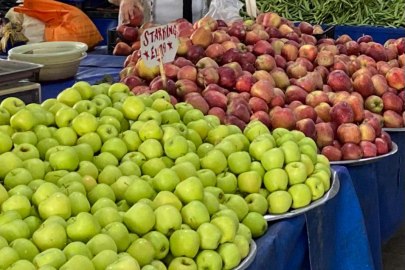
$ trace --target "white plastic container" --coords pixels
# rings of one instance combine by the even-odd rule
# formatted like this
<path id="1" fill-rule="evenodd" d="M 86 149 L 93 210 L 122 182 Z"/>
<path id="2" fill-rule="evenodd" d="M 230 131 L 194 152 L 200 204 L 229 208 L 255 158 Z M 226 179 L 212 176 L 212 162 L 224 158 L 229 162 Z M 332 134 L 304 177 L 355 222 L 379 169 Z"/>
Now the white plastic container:
<path id="1" fill-rule="evenodd" d="M 82 57 L 83 53 L 87 51 L 88 47 L 86 44 L 79 42 L 45 42 L 41 43 L 31 44 L 21 46 L 11 49 L 8 53 L 8 58 L 11 60 L 16 60 L 29 62 L 33 63 L 44 64 L 51 64 L 64 63 L 75 60 Z"/>
<path id="2" fill-rule="evenodd" d="M 81 57 L 74 60 L 66 61 L 68 62 L 60 63 L 44 64 L 44 65 L 41 70 L 39 76 L 39 81 L 54 81 L 67 79 L 75 76 L 76 75 L 80 65 L 81 60 L 87 56 L 87 53 L 83 52 Z"/>

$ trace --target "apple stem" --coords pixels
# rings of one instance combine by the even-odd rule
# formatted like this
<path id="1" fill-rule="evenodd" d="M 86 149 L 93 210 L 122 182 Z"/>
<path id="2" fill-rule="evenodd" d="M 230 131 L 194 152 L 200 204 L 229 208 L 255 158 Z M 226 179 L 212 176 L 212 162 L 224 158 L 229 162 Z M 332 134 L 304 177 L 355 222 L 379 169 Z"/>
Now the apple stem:
<path id="1" fill-rule="evenodd" d="M 159 63 L 160 70 L 162 81 L 163 86 L 164 90 L 167 90 L 167 82 L 165 73 L 163 65 L 162 52 L 160 47 L 158 53 L 159 53 L 160 65 Z"/>

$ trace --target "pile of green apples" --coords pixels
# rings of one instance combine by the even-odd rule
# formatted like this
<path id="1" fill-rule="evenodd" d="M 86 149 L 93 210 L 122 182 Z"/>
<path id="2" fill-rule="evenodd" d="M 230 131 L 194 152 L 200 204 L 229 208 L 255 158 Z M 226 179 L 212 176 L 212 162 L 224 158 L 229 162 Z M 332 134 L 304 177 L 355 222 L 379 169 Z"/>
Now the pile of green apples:
<path id="1" fill-rule="evenodd" d="M 317 154 L 316 144 L 300 132 L 277 129 L 272 133 L 259 121 L 250 122 L 243 134 L 237 126 L 222 126 L 216 116 L 206 115 L 185 103 L 171 104 L 169 95 L 164 90 L 148 95 L 134 96 L 126 85 L 118 83 L 111 85 L 104 84 L 91 86 L 85 82 L 79 82 L 57 95 L 57 99 L 49 99 L 40 104 L 26 104 L 17 98 L 11 97 L 1 101 L 0 109 L 0 269 L 25 270 L 37 269 L 124 270 L 208 270 L 231 269 L 239 265 L 249 253 L 251 240 L 265 234 L 268 225 L 263 216 L 267 213 L 286 213 L 289 209 L 303 207 L 323 196 L 330 186 L 330 165 L 325 157 Z"/>

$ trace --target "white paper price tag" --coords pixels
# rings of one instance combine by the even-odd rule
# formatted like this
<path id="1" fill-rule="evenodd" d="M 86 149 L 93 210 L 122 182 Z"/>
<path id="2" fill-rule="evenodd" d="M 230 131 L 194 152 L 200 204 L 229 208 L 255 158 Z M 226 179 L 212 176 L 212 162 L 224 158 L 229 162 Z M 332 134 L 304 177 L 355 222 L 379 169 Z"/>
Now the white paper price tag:
<path id="1" fill-rule="evenodd" d="M 169 24 L 161 26 L 152 28 L 145 29 L 141 36 L 141 56 L 144 61 L 148 67 L 156 66 L 160 64 L 159 57 L 159 51 L 161 51 L 163 63 L 171 62 L 174 61 L 177 52 L 178 46 L 178 39 L 177 26 L 173 24 Z"/>

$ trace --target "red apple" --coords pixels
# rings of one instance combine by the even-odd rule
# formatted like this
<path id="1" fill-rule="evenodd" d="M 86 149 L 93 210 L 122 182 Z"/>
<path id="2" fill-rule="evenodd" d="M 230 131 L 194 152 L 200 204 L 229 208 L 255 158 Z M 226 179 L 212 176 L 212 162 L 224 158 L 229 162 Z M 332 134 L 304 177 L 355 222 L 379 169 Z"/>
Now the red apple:
<path id="1" fill-rule="evenodd" d="M 375 144 L 377 149 L 377 153 L 378 155 L 382 155 L 388 153 L 389 151 L 387 142 L 385 141 L 381 138 L 377 138 L 375 141 Z"/>
<path id="2" fill-rule="evenodd" d="M 385 111 L 383 116 L 384 118 L 384 123 L 385 127 L 390 128 L 399 128 L 404 127 L 404 120 L 402 116 L 401 118 L 401 115 L 391 110 L 386 110 L 388 111 Z"/>
<path id="3" fill-rule="evenodd" d="M 355 144 L 351 143 L 347 143 L 343 145 L 341 150 L 342 154 L 342 159 L 345 160 L 357 160 L 362 158 L 362 151 L 361 147 Z"/>
<path id="4" fill-rule="evenodd" d="M 345 91 L 349 92 L 352 86 L 352 83 L 350 79 L 346 73 L 340 70 L 335 70 L 330 73 L 328 78 L 327 83 L 332 89 L 333 91 L 337 92 L 341 91 Z"/>
<path id="5" fill-rule="evenodd" d="M 347 123 L 353 123 L 354 119 L 354 115 L 353 110 L 351 107 L 348 103 L 344 101 L 341 101 L 332 107 L 331 112 L 331 120 L 339 125 Z"/>
<path id="6" fill-rule="evenodd" d="M 324 146 L 332 145 L 332 144 L 334 140 L 334 132 L 330 123 L 320 123 L 316 124 L 316 132 L 317 136 L 316 141 L 318 147 L 321 148 L 326 147 Z"/>
<path id="7" fill-rule="evenodd" d="M 369 141 L 362 141 L 360 144 L 360 146 L 362 150 L 362 157 L 365 158 L 369 158 L 377 156 L 377 148 L 375 144 Z"/>
<path id="8" fill-rule="evenodd" d="M 315 107 L 315 112 L 316 112 L 318 117 L 320 118 L 325 122 L 330 122 L 331 118 L 330 113 L 331 108 L 329 104 L 324 102 Z"/>
<path id="9" fill-rule="evenodd" d="M 342 159 L 342 155 L 341 150 L 333 146 L 327 146 L 323 148 L 321 154 L 328 158 L 329 161 L 339 161 Z"/>
<path id="10" fill-rule="evenodd" d="M 382 98 L 385 110 L 390 110 L 394 111 L 399 114 L 403 112 L 404 110 L 404 103 L 400 97 L 399 97 L 395 94 L 388 92 L 383 95 Z"/>
<path id="11" fill-rule="evenodd" d="M 346 123 L 348 124 L 343 124 L 339 126 L 337 130 L 337 134 L 339 141 L 345 144 L 346 143 L 350 143 L 359 144 L 362 138 L 362 134 L 358 126 L 354 124 L 350 123 Z"/>

